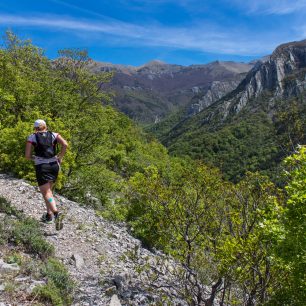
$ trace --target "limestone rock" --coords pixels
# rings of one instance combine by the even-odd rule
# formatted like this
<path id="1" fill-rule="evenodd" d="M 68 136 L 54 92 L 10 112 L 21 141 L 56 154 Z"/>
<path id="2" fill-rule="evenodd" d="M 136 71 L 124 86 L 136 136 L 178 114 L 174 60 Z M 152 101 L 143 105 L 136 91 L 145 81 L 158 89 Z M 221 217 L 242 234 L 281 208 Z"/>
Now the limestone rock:
<path id="1" fill-rule="evenodd" d="M 73 254 L 71 258 L 74 260 L 76 268 L 79 269 L 81 269 L 85 263 L 83 258 L 80 254 L 74 253 L 76 254 Z"/>
<path id="2" fill-rule="evenodd" d="M 14 263 L 10 264 L 6 263 L 1 259 L 0 260 L 0 274 L 10 274 L 17 275 L 20 269 L 18 265 L 19 264 Z"/>
<path id="3" fill-rule="evenodd" d="M 121 306 L 120 300 L 119 300 L 118 296 L 114 294 L 111 299 L 109 306 Z"/>

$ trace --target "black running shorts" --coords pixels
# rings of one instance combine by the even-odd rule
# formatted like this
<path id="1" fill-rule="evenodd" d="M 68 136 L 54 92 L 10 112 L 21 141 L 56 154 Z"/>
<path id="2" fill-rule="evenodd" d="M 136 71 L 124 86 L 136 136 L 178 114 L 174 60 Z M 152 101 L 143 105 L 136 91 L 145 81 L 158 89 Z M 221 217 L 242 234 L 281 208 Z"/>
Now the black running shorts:
<path id="1" fill-rule="evenodd" d="M 36 172 L 36 178 L 39 186 L 43 185 L 49 182 L 55 182 L 57 178 L 59 170 L 59 166 L 57 161 L 53 162 L 40 164 L 35 166 Z"/>

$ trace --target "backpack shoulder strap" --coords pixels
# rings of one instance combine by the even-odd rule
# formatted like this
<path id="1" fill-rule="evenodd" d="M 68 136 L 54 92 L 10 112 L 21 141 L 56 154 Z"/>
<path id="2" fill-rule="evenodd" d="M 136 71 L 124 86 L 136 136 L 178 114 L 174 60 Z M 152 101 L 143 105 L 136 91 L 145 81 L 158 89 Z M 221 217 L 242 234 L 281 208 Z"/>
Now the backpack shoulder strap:
<path id="1" fill-rule="evenodd" d="M 52 138 L 52 143 L 54 144 L 58 143 L 57 142 L 56 138 L 53 132 L 52 131 L 48 131 L 49 135 L 50 133 Z"/>
<path id="2" fill-rule="evenodd" d="M 37 133 L 34 133 L 34 135 L 36 143 L 34 145 L 36 146 L 38 144 L 38 140 Z"/>

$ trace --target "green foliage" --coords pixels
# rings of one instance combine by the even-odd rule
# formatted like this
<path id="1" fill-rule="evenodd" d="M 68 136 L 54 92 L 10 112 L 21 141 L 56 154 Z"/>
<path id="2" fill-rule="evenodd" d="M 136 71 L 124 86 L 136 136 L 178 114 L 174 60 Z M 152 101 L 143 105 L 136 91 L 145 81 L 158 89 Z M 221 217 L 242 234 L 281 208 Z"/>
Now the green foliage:
<path id="1" fill-rule="evenodd" d="M 68 272 L 64 265 L 54 258 L 49 258 L 44 267 L 42 273 L 46 277 L 48 281 L 46 285 L 35 288 L 34 293 L 38 295 L 41 301 L 50 302 L 54 305 L 58 306 L 63 305 L 71 305 L 72 299 L 72 295 L 74 288 L 75 284 L 71 280 L 69 276 Z"/>
<path id="2" fill-rule="evenodd" d="M 270 100 L 269 92 L 254 101 L 249 101 L 251 108 L 247 107 L 238 114 L 230 113 L 225 120 L 214 105 L 192 117 L 185 117 L 183 111 L 169 115 L 166 119 L 155 125 L 146 129 L 152 133 L 169 148 L 171 154 L 177 156 L 190 156 L 195 159 L 205 160 L 204 162 L 220 168 L 225 177 L 232 181 L 237 182 L 244 177 L 246 171 L 258 171 L 271 177 L 274 181 L 278 181 L 280 172 L 279 165 L 282 160 L 294 151 L 297 145 L 305 143 L 306 139 L 306 112 L 305 95 L 291 100 L 275 101 L 273 106 Z M 212 112 L 216 112 L 213 117 Z"/>
<path id="3" fill-rule="evenodd" d="M 204 165 L 198 166 L 194 163 L 187 164 L 187 162 L 179 159 L 173 159 L 163 173 L 159 173 L 157 168 L 152 166 L 148 167 L 145 173 L 137 173 L 131 180 L 131 205 L 128 219 L 131 223 L 136 234 L 143 239 L 150 245 L 169 248 L 169 253 L 172 246 L 177 246 L 186 234 L 185 229 L 179 230 L 179 225 L 194 221 L 199 221 L 198 215 L 202 216 L 205 210 L 205 217 L 210 219 L 209 212 L 209 208 L 217 210 L 216 199 L 221 199 L 222 195 L 218 187 L 221 187 L 221 180 L 219 175 L 216 170 L 210 169 Z M 188 224 L 188 236 L 193 236 L 199 224 L 194 224 L 195 228 Z M 215 190 L 210 187 L 215 185 Z M 175 237 L 172 236 L 175 231 Z"/>
<path id="4" fill-rule="evenodd" d="M 229 198 L 230 203 L 226 208 L 226 235 L 217 253 L 219 269 L 225 274 L 229 276 L 229 282 L 240 284 L 246 306 L 255 302 L 262 305 L 280 285 L 285 278 L 285 273 L 279 269 L 279 262 L 272 256 L 274 248 L 278 238 L 280 222 L 280 218 L 283 212 L 282 203 L 282 195 L 268 179 L 267 177 L 249 173 L 245 178 L 230 191 Z"/>
<path id="5" fill-rule="evenodd" d="M 51 305 L 57 306 L 70 305 L 68 304 L 64 304 L 63 300 L 61 296 L 60 291 L 54 284 L 53 282 L 48 282 L 46 285 L 42 286 L 38 286 L 34 288 L 33 292 L 34 296 L 38 298 L 38 300 L 44 303 L 51 303 Z"/>
<path id="6" fill-rule="evenodd" d="M 280 102 L 278 107 L 278 111 L 274 117 L 275 127 L 276 127 L 278 144 L 282 151 L 284 156 L 287 156 L 295 151 L 298 144 L 304 144 L 306 141 L 306 105 L 303 101 L 304 97 L 301 97 L 299 101 L 299 98 L 289 102 Z"/>
<path id="7" fill-rule="evenodd" d="M 288 182 L 286 187 L 287 197 L 287 204 L 283 219 L 283 233 L 279 236 L 280 242 L 278 246 L 277 255 L 282 261 L 282 269 L 286 271 L 287 276 L 281 288 L 275 292 L 274 300 L 277 305 L 304 305 L 306 298 L 306 239 L 305 235 L 306 231 L 306 222 L 305 218 L 306 212 L 306 150 L 304 146 L 298 153 L 287 158 L 285 161 L 286 166 L 289 172 L 287 172 Z"/>
<path id="8" fill-rule="evenodd" d="M 85 50 L 59 50 L 59 58 L 52 62 L 48 60 L 40 49 L 32 45 L 30 41 L 22 41 L 12 33 L 8 32 L 6 37 L 5 48 L 1 50 L 0 69 L 0 170 L 13 173 L 34 183 L 36 178 L 32 162 L 24 160 L 24 150 L 26 139 L 32 131 L 33 122 L 38 118 L 44 118 L 51 131 L 59 132 L 69 143 L 69 149 L 63 161 L 56 187 L 64 194 L 81 202 L 92 204 L 97 208 L 101 209 L 119 193 L 126 180 L 136 171 L 141 171 L 150 164 L 162 164 L 167 157 L 167 152 L 161 145 L 150 139 L 146 139 L 142 132 L 125 116 L 107 105 L 112 96 L 101 90 L 101 86 L 112 78 L 112 73 L 92 73 L 90 69 L 94 64 Z"/>
<path id="9" fill-rule="evenodd" d="M 153 134 L 162 142 L 166 141 L 168 137 L 170 132 L 175 129 L 178 124 L 182 123 L 187 115 L 186 114 L 186 108 L 182 108 L 174 112 L 172 112 L 164 118 L 164 119 L 157 123 L 151 124 L 145 127 L 145 130 Z"/>
<path id="10" fill-rule="evenodd" d="M 190 291 L 185 294 L 195 301 L 206 301 L 213 296 L 213 292 L 207 292 L 198 284 L 204 284 L 214 287 L 223 292 L 223 299 L 229 299 L 233 303 L 242 299 L 246 304 L 256 300 L 259 304 L 268 301 L 273 291 L 278 288 L 285 275 L 279 271 L 279 261 L 273 258 L 273 249 L 278 239 L 279 220 L 282 213 L 282 195 L 267 178 L 254 174 L 250 174 L 236 186 L 224 182 L 217 170 L 205 166 L 179 160 L 173 160 L 165 173 L 160 173 L 156 167 L 149 167 L 144 174 L 140 173 L 131 178 L 129 195 L 130 201 L 128 219 L 135 234 L 143 240 L 148 246 L 161 248 L 181 262 L 185 270 L 184 277 L 191 280 L 187 281 Z"/>
<path id="11" fill-rule="evenodd" d="M 4 260 L 5 262 L 10 264 L 15 263 L 19 265 L 20 266 L 23 262 L 23 257 L 17 252 L 12 252 L 12 253 L 5 257 Z"/>
<path id="12" fill-rule="evenodd" d="M 0 224 L 0 234 L 2 231 L 2 237 L 7 237 L 4 242 L 13 241 L 17 244 L 22 245 L 28 252 L 39 255 L 41 258 L 45 258 L 53 254 L 54 250 L 53 246 L 48 243 L 45 239 L 37 221 L 33 219 L 25 217 L 21 212 L 17 210 L 4 198 L 0 197 L 0 212 L 10 215 L 16 216 L 17 220 L 13 222 L 8 221 L 6 227 L 2 227 Z M 11 226 L 8 225 L 11 224 Z"/>
<path id="13" fill-rule="evenodd" d="M 10 232 L 9 223 L 7 222 L 0 221 L 0 245 L 6 245 L 10 238 Z"/>
<path id="14" fill-rule="evenodd" d="M 18 221 L 15 225 L 13 230 L 13 234 L 14 240 L 16 244 L 22 244 L 26 250 L 32 253 L 37 254 L 42 258 L 46 258 L 54 253 L 54 247 L 48 243 L 43 237 L 43 233 L 42 233 L 38 223 L 36 220 L 29 218 L 25 218 L 22 220 Z"/>
<path id="15" fill-rule="evenodd" d="M 155 167 L 148 167 L 145 173 L 137 173 L 130 179 L 130 188 L 128 196 L 130 201 L 128 220 L 136 236 L 140 237 L 148 246 L 160 248 L 183 264 L 184 274 L 183 278 L 187 279 L 186 291 L 178 294 L 195 302 L 205 300 L 205 291 L 200 284 L 213 285 L 219 279 L 214 258 L 217 242 L 221 234 L 223 214 L 219 214 L 224 202 L 224 193 L 227 185 L 221 178 L 217 170 L 187 160 L 173 159 L 162 172 Z M 195 277 L 195 283 L 191 282 Z"/>
<path id="16" fill-rule="evenodd" d="M 210 164 L 219 167 L 226 178 L 232 181 L 237 182 L 244 176 L 246 171 L 268 170 L 276 166 L 279 154 L 276 141 L 272 139 L 275 133 L 272 122 L 265 113 L 261 113 L 250 116 L 244 120 L 237 120 L 215 131 L 203 130 L 196 127 L 192 127 L 192 132 L 185 132 L 176 141 L 169 140 L 169 152 L 174 155 L 188 155 L 195 159 L 201 159 Z"/>
<path id="17" fill-rule="evenodd" d="M 19 212 L 15 207 L 11 206 L 9 202 L 4 198 L 0 196 L 0 212 L 5 214 L 14 216 L 19 217 L 21 216 L 20 210 Z"/>

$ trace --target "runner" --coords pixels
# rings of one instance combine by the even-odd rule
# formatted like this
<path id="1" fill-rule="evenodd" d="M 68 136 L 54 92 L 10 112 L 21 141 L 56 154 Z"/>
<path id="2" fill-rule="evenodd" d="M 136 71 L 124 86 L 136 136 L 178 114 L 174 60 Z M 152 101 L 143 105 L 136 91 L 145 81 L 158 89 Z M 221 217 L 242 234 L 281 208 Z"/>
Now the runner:
<path id="1" fill-rule="evenodd" d="M 65 139 L 64 139 L 57 133 L 48 131 L 46 123 L 44 120 L 39 119 L 35 121 L 34 126 L 35 132 L 28 137 L 25 152 L 25 158 L 29 160 L 33 160 L 35 165 L 36 175 L 37 182 L 46 204 L 47 212 L 43 214 L 42 221 L 46 223 L 51 223 L 55 220 L 56 229 L 59 230 L 63 228 L 63 221 L 62 223 L 63 216 L 58 210 L 52 190 L 53 185 L 56 181 L 62 160 L 68 145 Z M 60 144 L 61 148 L 60 153 L 56 155 L 56 144 Z M 32 149 L 34 149 L 35 155 L 32 155 Z"/>

